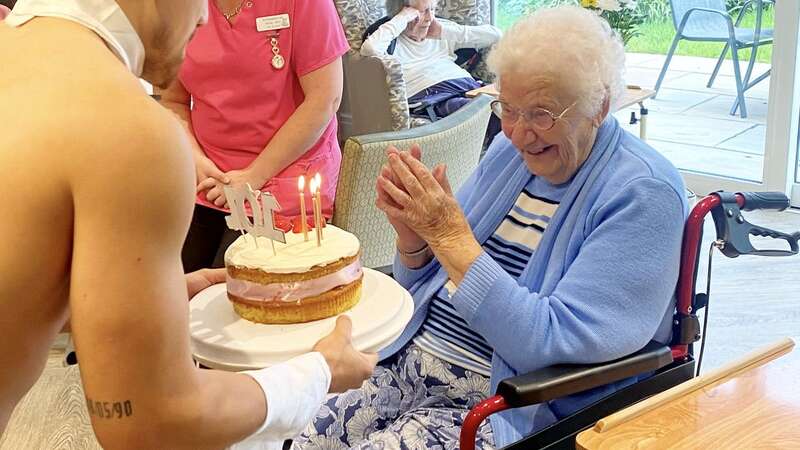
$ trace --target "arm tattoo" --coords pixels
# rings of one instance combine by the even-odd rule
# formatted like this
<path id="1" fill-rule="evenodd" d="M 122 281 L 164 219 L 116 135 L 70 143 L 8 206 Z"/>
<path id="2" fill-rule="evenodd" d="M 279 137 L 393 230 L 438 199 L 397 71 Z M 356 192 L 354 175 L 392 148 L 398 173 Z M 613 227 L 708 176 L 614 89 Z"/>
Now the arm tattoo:
<path id="1" fill-rule="evenodd" d="M 86 401 L 89 414 L 97 417 L 109 419 L 111 418 L 120 419 L 124 417 L 129 417 L 133 415 L 132 404 L 130 400 L 115 402 L 108 402 L 94 401 L 88 397 L 86 397 Z"/>

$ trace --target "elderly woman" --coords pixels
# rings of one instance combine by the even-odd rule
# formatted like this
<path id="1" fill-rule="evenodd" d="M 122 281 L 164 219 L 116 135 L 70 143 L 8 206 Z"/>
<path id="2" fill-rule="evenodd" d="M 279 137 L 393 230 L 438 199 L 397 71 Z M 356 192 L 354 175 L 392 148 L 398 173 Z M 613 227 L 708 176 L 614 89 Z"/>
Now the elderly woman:
<path id="1" fill-rule="evenodd" d="M 464 94 L 481 86 L 465 69 L 456 64 L 456 50 L 464 48 L 486 48 L 497 42 L 503 33 L 492 25 L 467 26 L 434 17 L 438 0 L 387 0 L 386 7 L 391 19 L 381 24 L 364 42 L 360 53 L 365 56 L 385 56 L 391 53 L 401 65 L 409 97 L 408 104 L 423 103 L 433 109 L 421 108 L 425 111 L 412 110 L 412 113 L 435 120 L 453 113 L 470 101 Z"/>
<path id="2" fill-rule="evenodd" d="M 493 105 L 502 122 L 503 134 L 496 138 L 474 174 L 455 197 L 451 194 L 442 165 L 430 170 L 417 160 L 418 154 L 392 150 L 378 181 L 378 207 L 385 212 L 398 233 L 395 278 L 412 292 L 416 306 L 412 320 L 400 338 L 382 353 L 387 358 L 362 388 L 331 399 L 317 416 L 314 433 L 300 441 L 321 445 L 328 439 L 359 448 L 453 448 L 468 409 L 495 389 L 499 380 L 555 364 L 605 362 L 634 352 L 653 340 L 669 342 L 683 225 L 687 210 L 682 181 L 676 169 L 652 148 L 622 129 L 609 112 L 623 91 L 624 48 L 605 21 L 578 6 L 542 10 L 516 24 L 499 43 L 488 60 L 499 81 L 500 98 Z M 632 382 L 634 378 L 543 404 L 497 414 L 480 429 L 479 448 L 499 447 L 519 439 Z"/>

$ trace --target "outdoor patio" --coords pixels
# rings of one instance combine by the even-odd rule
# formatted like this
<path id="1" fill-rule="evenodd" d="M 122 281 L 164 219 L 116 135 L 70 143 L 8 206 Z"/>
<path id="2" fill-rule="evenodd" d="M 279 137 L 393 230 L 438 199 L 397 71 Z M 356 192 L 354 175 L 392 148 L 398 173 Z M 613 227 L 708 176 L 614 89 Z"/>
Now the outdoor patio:
<path id="1" fill-rule="evenodd" d="M 762 177 L 762 165 L 764 152 L 769 78 L 745 92 L 748 117 L 744 119 L 728 114 L 736 95 L 732 64 L 729 60 L 723 64 L 712 88 L 705 87 L 715 64 L 715 59 L 674 55 L 658 97 L 644 102 L 649 111 L 647 130 L 648 142 L 672 161 L 678 168 L 693 172 L 713 174 L 747 180 L 760 181 Z M 655 85 L 665 57 L 661 55 L 627 53 L 627 84 L 652 89 Z M 618 111 L 616 115 L 626 128 L 638 136 L 638 125 L 629 125 L 630 113 L 635 110 L 638 118 L 638 107 Z M 770 65 L 757 63 L 753 72 L 753 79 L 768 69 Z"/>

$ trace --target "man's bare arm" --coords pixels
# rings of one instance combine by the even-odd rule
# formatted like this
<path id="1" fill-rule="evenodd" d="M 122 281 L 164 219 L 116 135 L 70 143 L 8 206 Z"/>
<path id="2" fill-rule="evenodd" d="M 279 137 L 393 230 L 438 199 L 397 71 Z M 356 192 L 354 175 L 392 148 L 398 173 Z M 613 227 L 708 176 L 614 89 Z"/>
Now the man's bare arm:
<path id="1" fill-rule="evenodd" d="M 255 432 L 265 419 L 265 397 L 257 383 L 246 375 L 194 369 L 189 347 L 187 289 L 179 256 L 193 207 L 193 184 L 192 164 L 185 135 L 172 117 L 152 103 L 148 105 L 116 105 L 127 114 L 108 112 L 96 118 L 98 133 L 86 139 L 84 148 L 74 148 L 76 169 L 72 183 L 75 222 L 71 285 L 72 324 L 92 425 L 105 448 L 222 448 Z"/>

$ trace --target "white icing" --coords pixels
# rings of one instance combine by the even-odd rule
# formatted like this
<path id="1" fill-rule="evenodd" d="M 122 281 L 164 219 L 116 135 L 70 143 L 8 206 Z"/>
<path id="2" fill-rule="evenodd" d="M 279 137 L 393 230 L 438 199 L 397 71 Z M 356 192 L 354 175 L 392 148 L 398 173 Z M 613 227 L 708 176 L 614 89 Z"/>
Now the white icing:
<path id="1" fill-rule="evenodd" d="M 232 265 L 254 269 L 258 269 L 273 273 L 303 273 L 309 271 L 312 267 L 325 265 L 333 263 L 343 258 L 355 256 L 360 251 L 360 244 L 356 236 L 332 225 L 326 225 L 323 231 L 323 241 L 318 248 L 313 233 L 309 232 L 309 240 L 305 241 L 302 233 L 286 232 L 286 243 L 274 242 L 277 255 L 273 255 L 272 246 L 269 239 L 248 234 L 241 236 L 229 246 L 225 254 L 226 267 Z M 254 239 L 258 239 L 257 247 Z"/>

